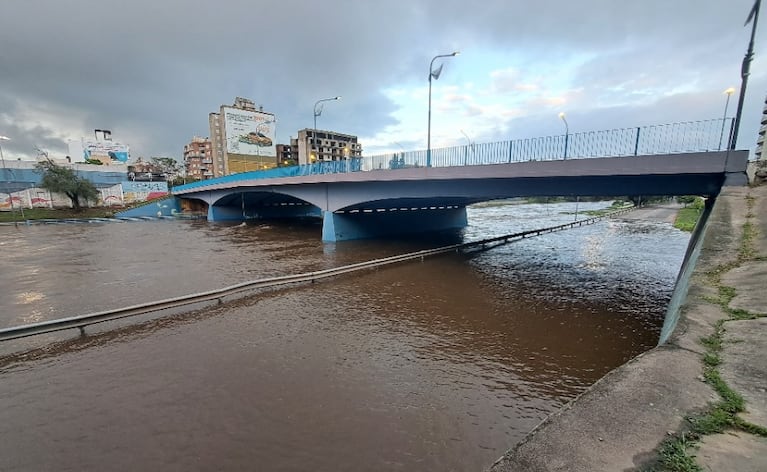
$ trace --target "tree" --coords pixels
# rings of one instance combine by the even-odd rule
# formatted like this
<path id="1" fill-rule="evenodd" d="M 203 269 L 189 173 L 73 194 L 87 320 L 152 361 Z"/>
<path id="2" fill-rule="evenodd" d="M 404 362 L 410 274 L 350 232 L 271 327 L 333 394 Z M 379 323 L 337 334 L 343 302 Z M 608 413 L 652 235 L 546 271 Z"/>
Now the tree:
<path id="1" fill-rule="evenodd" d="M 171 176 L 175 176 L 180 170 L 180 166 L 176 160 L 170 157 L 151 157 L 152 164 L 159 169 L 162 173 L 167 174 Z"/>
<path id="2" fill-rule="evenodd" d="M 37 163 L 35 168 L 44 175 L 39 186 L 53 193 L 59 193 L 64 194 L 70 199 L 75 210 L 80 210 L 82 204 L 97 200 L 99 193 L 95 186 L 88 180 L 77 175 L 72 169 L 60 166 L 49 160 L 44 160 Z"/>

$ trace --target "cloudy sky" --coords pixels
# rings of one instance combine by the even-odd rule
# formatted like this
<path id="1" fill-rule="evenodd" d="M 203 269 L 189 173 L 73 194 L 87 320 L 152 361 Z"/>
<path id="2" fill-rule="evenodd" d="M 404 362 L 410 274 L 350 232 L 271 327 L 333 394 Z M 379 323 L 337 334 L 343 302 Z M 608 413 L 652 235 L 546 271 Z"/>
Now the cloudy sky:
<path id="1" fill-rule="evenodd" d="M 277 141 L 286 143 L 299 129 L 312 127 L 312 106 L 317 99 L 341 95 L 342 101 L 327 103 L 317 127 L 359 135 L 366 154 L 426 148 L 429 62 L 433 56 L 459 50 L 461 55 L 446 60 L 441 78 L 433 84 L 432 146 L 437 147 L 465 143 L 467 138 L 479 142 L 564 134 L 558 112 L 565 111 L 572 132 L 722 117 L 728 87 L 740 87 L 740 65 L 748 44 L 750 27 L 742 27 L 754 0 L 460 0 L 271 0 L 1 0 L 0 5 L 0 133 L 13 139 L 2 143 L 6 159 L 34 158 L 36 146 L 59 158 L 67 153 L 67 141 L 92 135 L 94 128 L 112 129 L 114 139 L 131 144 L 131 157 L 170 156 L 180 159 L 184 145 L 195 135 L 208 136 L 208 114 L 239 96 L 250 98 L 277 116 Z M 738 148 L 754 148 L 767 87 L 765 25 L 760 26 L 747 94 Z M 737 91 L 727 114 L 734 115 Z"/>

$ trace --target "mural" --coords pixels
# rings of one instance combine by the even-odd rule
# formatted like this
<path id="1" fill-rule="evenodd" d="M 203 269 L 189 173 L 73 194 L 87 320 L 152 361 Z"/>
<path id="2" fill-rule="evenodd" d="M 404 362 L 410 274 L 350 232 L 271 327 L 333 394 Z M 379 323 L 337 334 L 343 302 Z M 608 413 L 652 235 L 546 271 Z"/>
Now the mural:
<path id="1" fill-rule="evenodd" d="M 157 182 L 139 182 L 125 181 L 120 184 L 107 187 L 102 187 L 98 189 L 99 194 L 97 202 L 91 202 L 90 206 L 123 206 L 127 204 L 146 201 L 166 196 L 169 194 L 167 183 L 163 181 Z M 71 201 L 65 195 L 52 193 L 37 186 L 11 193 L 0 193 L 0 211 L 12 211 L 11 201 L 14 209 L 25 208 L 40 208 L 71 207 Z"/>
<path id="2" fill-rule="evenodd" d="M 129 203 L 149 200 L 167 195 L 169 192 L 167 182 L 163 181 L 126 181 L 122 183 L 123 199 L 124 203 Z"/>

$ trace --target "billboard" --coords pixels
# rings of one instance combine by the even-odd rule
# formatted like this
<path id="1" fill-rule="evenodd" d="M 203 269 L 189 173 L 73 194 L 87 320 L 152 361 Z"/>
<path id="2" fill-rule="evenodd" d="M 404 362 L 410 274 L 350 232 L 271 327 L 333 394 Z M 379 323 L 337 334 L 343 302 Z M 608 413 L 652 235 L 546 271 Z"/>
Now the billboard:
<path id="1" fill-rule="evenodd" d="M 240 155 L 253 156 L 276 157 L 274 115 L 262 112 L 250 111 L 227 107 L 223 107 L 227 153 Z"/>
<path id="2" fill-rule="evenodd" d="M 129 147 L 127 145 L 112 141 L 91 141 L 83 140 L 84 155 L 85 159 L 93 159 L 97 157 L 108 157 L 112 160 L 116 160 L 124 163 L 128 161 L 129 155 Z"/>
<path id="3" fill-rule="evenodd" d="M 125 144 L 109 140 L 90 140 L 83 138 L 79 141 L 72 141 L 68 143 L 69 153 L 73 162 L 83 162 L 90 159 L 96 159 L 104 161 L 108 160 L 118 161 L 125 164 L 129 158 L 129 146 Z"/>

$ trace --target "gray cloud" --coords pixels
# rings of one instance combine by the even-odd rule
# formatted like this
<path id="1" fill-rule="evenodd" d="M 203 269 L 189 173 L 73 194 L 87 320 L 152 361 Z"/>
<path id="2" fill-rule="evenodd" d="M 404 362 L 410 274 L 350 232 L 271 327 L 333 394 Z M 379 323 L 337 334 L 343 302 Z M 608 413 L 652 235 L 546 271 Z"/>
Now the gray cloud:
<path id="1" fill-rule="evenodd" d="M 653 99 L 641 106 L 623 107 L 625 93 L 640 93 L 644 85 L 671 90 L 693 83 L 714 91 L 738 84 L 739 64 L 745 50 L 748 30 L 741 26 L 752 0 L 732 0 L 725 9 L 717 2 L 696 0 L 625 2 L 610 0 L 545 0 L 538 2 L 487 0 L 475 6 L 456 0 L 396 0 L 385 2 L 347 0 L 258 2 L 239 0 L 212 2 L 176 0 L 150 1 L 28 0 L 5 2 L 0 23 L 0 133 L 15 138 L 4 146 L 12 155 L 34 155 L 35 144 L 63 154 L 72 126 L 88 136 L 93 128 L 111 128 L 117 138 L 132 144 L 134 155 L 178 155 L 191 135 L 208 135 L 207 115 L 238 96 L 249 97 L 277 115 L 279 141 L 312 124 L 312 104 L 319 98 L 342 95 L 343 101 L 327 105 L 318 125 L 370 137 L 394 122 L 395 106 L 381 91 L 407 81 L 424 81 L 427 63 L 434 54 L 455 49 L 480 51 L 486 49 L 515 50 L 540 57 L 591 54 L 595 58 L 578 72 L 573 81 L 595 99 L 579 111 L 568 111 L 572 121 L 592 129 L 615 123 L 608 118 L 658 121 L 659 116 L 676 119 L 717 116 L 716 101 L 704 96 Z M 760 60 L 754 64 L 742 134 L 755 134 L 766 84 Z M 530 117 L 514 119 L 506 129 L 545 135 L 553 126 L 530 109 Z M 29 108 L 48 110 L 52 123 L 24 121 Z M 757 44 L 757 54 L 767 54 L 762 41 Z M 520 65 L 497 64 L 497 70 Z"/>

